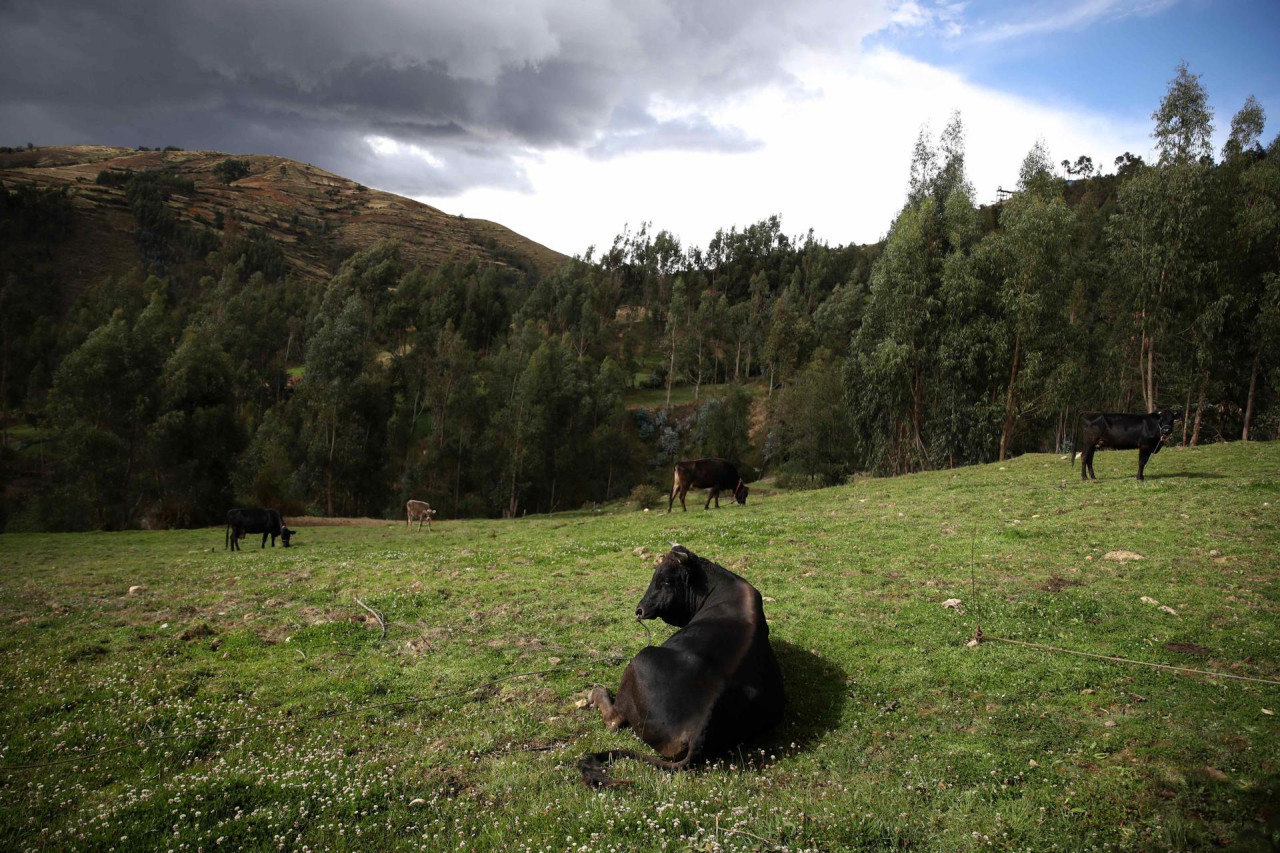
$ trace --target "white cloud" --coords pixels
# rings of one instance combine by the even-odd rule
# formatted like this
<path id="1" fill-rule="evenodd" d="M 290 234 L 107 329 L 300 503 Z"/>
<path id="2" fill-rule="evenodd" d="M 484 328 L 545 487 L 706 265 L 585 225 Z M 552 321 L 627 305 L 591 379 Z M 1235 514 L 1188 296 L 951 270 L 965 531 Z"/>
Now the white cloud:
<path id="1" fill-rule="evenodd" d="M 402 143 L 388 137 L 373 135 L 365 136 L 365 141 L 374 154 L 384 158 L 405 157 L 416 159 L 435 169 L 445 168 L 445 162 L 429 150 L 419 145 Z"/>
<path id="2" fill-rule="evenodd" d="M 1156 14 L 1175 4 L 1178 0 L 1085 0 L 1067 5 L 1056 4 L 1023 7 L 1025 16 L 1022 20 L 1008 22 L 981 27 L 973 30 L 973 40 L 980 42 L 996 42 L 1077 29 L 1102 21 L 1135 16 L 1148 16 Z"/>
<path id="3" fill-rule="evenodd" d="M 497 221 L 564 253 L 578 254 L 592 244 L 606 248 L 625 225 L 649 221 L 676 234 L 684 245 L 706 245 L 717 229 L 748 225 L 773 214 L 782 214 L 785 231 L 798 235 L 813 227 L 817 237 L 835 244 L 874 242 L 883 236 L 904 199 L 912 145 L 922 125 L 942 128 L 953 110 L 960 109 L 967 130 L 967 168 L 980 202 L 993 201 L 998 186 L 1012 186 L 1023 157 L 1042 136 L 1056 162 L 1086 154 L 1103 167 L 1125 150 L 1146 154 L 1149 141 L 1146 124 L 1127 126 L 1081 112 L 1058 109 L 973 85 L 956 73 L 932 67 L 885 49 L 842 61 L 808 56 L 789 69 L 804 89 L 777 85 L 712 111 L 709 117 L 763 142 L 758 150 L 742 154 L 651 152 L 598 161 L 571 150 L 554 151 L 524 163 L 534 191 L 524 195 L 495 189 L 472 190 L 455 197 L 422 199 L 437 207 Z"/>

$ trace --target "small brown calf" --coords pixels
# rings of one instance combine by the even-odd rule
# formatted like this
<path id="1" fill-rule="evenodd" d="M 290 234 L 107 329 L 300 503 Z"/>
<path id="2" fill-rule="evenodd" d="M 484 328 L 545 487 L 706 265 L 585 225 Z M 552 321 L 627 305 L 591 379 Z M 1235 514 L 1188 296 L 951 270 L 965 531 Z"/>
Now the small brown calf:
<path id="1" fill-rule="evenodd" d="M 421 531 L 422 523 L 425 519 L 429 532 L 431 531 L 431 523 L 432 517 L 437 513 L 426 502 L 415 500 L 409 500 L 406 505 L 407 513 L 407 519 L 406 526 L 408 527 L 413 520 L 419 520 L 419 525 L 418 530 Z"/>

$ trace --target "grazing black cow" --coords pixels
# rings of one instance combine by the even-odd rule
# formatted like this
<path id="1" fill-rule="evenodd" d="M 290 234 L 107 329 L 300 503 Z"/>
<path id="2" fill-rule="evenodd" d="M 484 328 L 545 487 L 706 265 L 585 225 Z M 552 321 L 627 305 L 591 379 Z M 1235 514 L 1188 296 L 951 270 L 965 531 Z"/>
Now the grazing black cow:
<path id="1" fill-rule="evenodd" d="M 661 760 L 629 750 L 613 750 L 585 755 L 578 763 L 585 783 L 594 786 L 613 785 L 604 769 L 608 762 L 626 757 L 645 761 L 662 769 L 679 770 L 722 753 L 775 725 L 781 718 L 785 702 L 782 675 L 770 644 L 761 594 L 742 577 L 675 544 L 657 566 L 650 585 L 636 609 L 637 619 L 659 618 L 680 628 L 660 646 L 646 646 L 631 660 L 623 674 L 616 699 L 611 701 L 607 690 L 598 687 L 590 692 L 588 702 L 599 709 L 610 731 L 630 725 L 639 737 L 659 753 Z"/>
<path id="2" fill-rule="evenodd" d="M 1105 413 L 1086 412 L 1081 414 L 1081 425 L 1083 436 L 1081 447 L 1082 481 L 1096 477 L 1093 468 L 1093 459 L 1096 449 L 1100 447 L 1122 450 L 1138 449 L 1140 453 L 1137 480 L 1144 480 L 1143 472 L 1149 458 L 1159 451 L 1164 442 L 1172 432 L 1175 422 L 1183 416 L 1180 411 L 1162 410 L 1149 414 Z"/>
<path id="3" fill-rule="evenodd" d="M 735 466 L 725 460 L 716 457 L 676 462 L 674 484 L 669 500 L 668 512 L 671 511 L 674 501 L 678 497 L 681 502 L 682 510 L 687 511 L 685 497 L 690 488 L 706 488 L 710 490 L 704 509 L 708 509 L 713 498 L 717 509 L 719 507 L 718 496 L 721 491 L 730 491 L 739 504 L 746 504 L 749 489 L 743 482 Z"/>
<path id="4" fill-rule="evenodd" d="M 436 513 L 426 502 L 411 499 L 406 503 L 407 516 L 406 527 L 410 525 L 411 521 L 415 519 L 419 521 L 419 526 L 418 531 L 420 531 L 422 526 L 423 520 L 425 519 L 429 532 L 431 532 L 431 522 Z"/>
<path id="5" fill-rule="evenodd" d="M 263 537 L 261 547 L 265 549 L 268 536 L 274 549 L 276 536 L 281 538 L 285 548 L 290 547 L 290 537 L 296 533 L 286 527 L 278 510 L 272 509 L 231 509 L 227 515 L 226 547 L 241 551 L 238 540 L 248 533 L 261 533 Z"/>

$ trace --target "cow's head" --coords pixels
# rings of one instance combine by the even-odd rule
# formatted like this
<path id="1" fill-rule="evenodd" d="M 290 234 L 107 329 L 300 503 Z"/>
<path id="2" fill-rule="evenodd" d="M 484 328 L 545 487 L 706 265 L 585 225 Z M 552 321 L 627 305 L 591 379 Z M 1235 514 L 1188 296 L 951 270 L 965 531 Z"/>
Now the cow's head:
<path id="1" fill-rule="evenodd" d="M 740 505 L 745 505 L 749 491 L 749 487 L 745 485 L 740 478 L 734 489 L 733 496 Z"/>
<path id="2" fill-rule="evenodd" d="M 1176 421 L 1182 419 L 1182 412 L 1174 410 L 1161 410 L 1156 413 L 1159 426 L 1161 441 L 1165 440 L 1172 432 Z"/>
<path id="3" fill-rule="evenodd" d="M 707 578 L 700 559 L 683 546 L 674 545 L 671 551 L 661 559 L 656 568 L 649 586 L 636 609 L 636 617 L 640 620 L 658 618 L 669 624 L 680 627 L 687 625 L 697 611 L 699 597 L 705 596 L 707 589 Z"/>
<path id="4" fill-rule="evenodd" d="M 285 526 L 281 526 L 280 536 L 283 543 L 283 547 L 287 548 L 290 547 L 290 539 L 296 533 Z"/>

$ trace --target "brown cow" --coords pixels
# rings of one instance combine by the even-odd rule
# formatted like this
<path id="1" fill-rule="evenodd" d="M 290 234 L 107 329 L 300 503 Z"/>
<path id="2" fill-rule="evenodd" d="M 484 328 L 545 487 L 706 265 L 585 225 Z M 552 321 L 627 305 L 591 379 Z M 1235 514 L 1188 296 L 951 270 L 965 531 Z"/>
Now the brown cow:
<path id="1" fill-rule="evenodd" d="M 431 521 L 436 512 L 425 502 L 411 499 L 406 503 L 407 517 L 406 526 L 408 527 L 413 520 L 419 520 L 418 532 L 422 526 L 423 520 L 425 520 L 430 533 L 431 531 Z"/>
<path id="2" fill-rule="evenodd" d="M 615 701 L 603 687 L 590 691 L 588 702 L 599 709 L 609 730 L 631 725 L 637 735 L 661 755 L 662 760 L 626 749 L 586 754 L 578 763 L 584 782 L 597 787 L 612 785 L 604 766 L 617 758 L 635 758 L 667 770 L 680 770 L 728 750 L 775 725 L 781 718 L 785 702 L 781 672 L 771 647 L 760 593 L 742 577 L 675 544 L 658 564 L 649 587 L 636 609 L 637 620 L 659 618 L 680 628 L 661 645 L 644 647 L 626 666 Z"/>
<path id="3" fill-rule="evenodd" d="M 735 466 L 725 460 L 716 457 L 676 462 L 674 484 L 669 500 L 668 512 L 671 511 L 674 501 L 678 497 L 681 502 L 682 510 L 687 511 L 685 497 L 690 488 L 706 488 L 710 490 L 704 509 L 708 509 L 713 498 L 717 509 L 719 507 L 718 496 L 721 491 L 731 491 L 738 503 L 745 505 L 749 489 L 743 482 Z"/>

